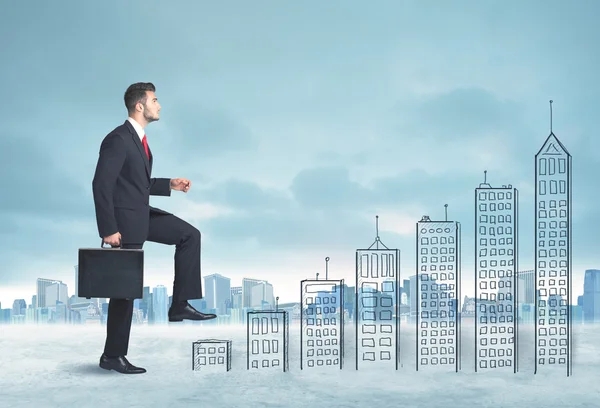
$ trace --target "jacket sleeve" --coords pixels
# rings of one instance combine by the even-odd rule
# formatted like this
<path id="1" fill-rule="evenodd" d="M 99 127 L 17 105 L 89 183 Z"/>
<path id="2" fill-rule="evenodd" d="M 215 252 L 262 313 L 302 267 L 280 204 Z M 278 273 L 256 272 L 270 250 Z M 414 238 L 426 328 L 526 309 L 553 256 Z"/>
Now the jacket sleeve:
<path id="1" fill-rule="evenodd" d="M 126 155 L 124 142 L 119 134 L 112 134 L 105 138 L 100 148 L 99 156 L 92 185 L 96 216 L 99 234 L 101 238 L 111 235 L 118 232 L 118 228 L 114 213 L 113 193 L 117 179 L 123 166 Z"/>
<path id="2" fill-rule="evenodd" d="M 159 196 L 171 196 L 170 180 L 169 178 L 150 178 L 150 195 Z"/>

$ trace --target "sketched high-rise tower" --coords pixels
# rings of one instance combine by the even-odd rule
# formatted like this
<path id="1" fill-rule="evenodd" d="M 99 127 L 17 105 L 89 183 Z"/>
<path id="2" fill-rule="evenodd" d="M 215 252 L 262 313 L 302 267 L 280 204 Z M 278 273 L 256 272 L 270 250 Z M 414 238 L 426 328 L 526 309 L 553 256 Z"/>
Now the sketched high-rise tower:
<path id="1" fill-rule="evenodd" d="M 565 365 L 568 377 L 572 369 L 571 352 L 571 320 L 570 316 L 571 288 L 571 156 L 564 146 L 552 131 L 552 101 L 550 101 L 550 134 L 535 157 L 535 254 L 536 286 L 535 297 L 535 351 L 536 355 L 535 374 L 540 366 L 555 365 Z"/>
<path id="2" fill-rule="evenodd" d="M 355 319 L 356 341 L 356 370 L 360 364 L 379 363 L 389 368 L 398 369 L 399 357 L 399 318 L 398 314 L 399 296 L 400 254 L 399 249 L 388 249 L 380 240 L 378 233 L 378 215 L 376 221 L 376 238 L 369 248 L 356 250 L 356 308 Z M 385 248 L 380 249 L 379 244 Z"/>
<path id="3" fill-rule="evenodd" d="M 518 245 L 517 241 L 518 191 L 510 185 L 493 189 L 486 179 L 475 191 L 475 270 L 476 274 L 475 295 L 476 308 L 475 331 L 475 370 L 502 367 L 513 367 L 513 371 L 517 372 L 517 321 L 516 317 L 517 303 L 517 280 Z"/>
<path id="4" fill-rule="evenodd" d="M 460 255 L 461 251 L 460 242 L 460 222 L 448 221 L 446 213 L 446 221 L 432 221 L 428 216 L 424 216 L 416 225 L 417 230 L 416 257 L 417 262 L 416 281 L 416 313 L 417 349 L 416 366 L 417 372 L 420 366 L 427 366 L 454 365 L 457 372 L 460 368 L 460 321 L 458 311 L 460 295 Z"/>
<path id="5" fill-rule="evenodd" d="M 338 367 L 342 370 L 343 364 L 343 352 L 344 340 L 343 336 L 344 322 L 343 298 L 344 294 L 344 280 L 329 280 L 326 271 L 326 278 L 322 280 L 301 280 L 301 339 L 300 346 L 301 354 L 300 367 Z M 329 256 L 325 260 L 328 262 Z"/>

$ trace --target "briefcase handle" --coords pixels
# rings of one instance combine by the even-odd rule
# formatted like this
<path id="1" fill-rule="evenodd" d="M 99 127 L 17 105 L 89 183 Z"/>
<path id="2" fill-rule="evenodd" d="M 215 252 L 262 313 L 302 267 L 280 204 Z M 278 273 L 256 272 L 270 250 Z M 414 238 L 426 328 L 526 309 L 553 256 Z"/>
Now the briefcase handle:
<path id="1" fill-rule="evenodd" d="M 101 244 L 101 248 L 104 248 L 105 241 L 103 240 L 105 239 L 102 239 Z M 111 248 L 121 248 L 121 245 L 116 246 L 112 246 L 111 244 Z"/>

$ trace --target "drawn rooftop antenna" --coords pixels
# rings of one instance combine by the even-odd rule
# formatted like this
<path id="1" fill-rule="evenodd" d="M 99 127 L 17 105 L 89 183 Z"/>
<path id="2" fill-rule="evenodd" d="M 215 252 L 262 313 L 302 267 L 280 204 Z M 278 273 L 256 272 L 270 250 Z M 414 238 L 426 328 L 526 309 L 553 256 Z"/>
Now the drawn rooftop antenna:
<path id="1" fill-rule="evenodd" d="M 378 221 L 378 215 L 376 215 L 376 236 L 375 240 L 372 245 L 367 248 L 370 249 L 375 245 L 377 250 L 378 248 L 379 250 L 379 244 L 380 244 L 386 249 L 390 249 L 382 243 L 379 236 Z"/>
<path id="2" fill-rule="evenodd" d="M 277 295 L 276 300 L 275 310 L 278 311 L 278 305 L 279 295 L 278 297 Z"/>
<path id="3" fill-rule="evenodd" d="M 328 263 L 330 258 L 328 257 L 325 258 L 326 266 L 326 276 L 325 280 L 328 280 Z"/>
<path id="4" fill-rule="evenodd" d="M 445 209 L 445 221 L 448 221 L 448 212 L 447 210 L 448 204 L 446 204 L 444 205 Z"/>
<path id="5" fill-rule="evenodd" d="M 552 124 L 553 126 L 552 113 L 552 106 L 553 100 L 548 101 L 550 102 L 550 133 L 553 134 L 553 130 Z"/>
<path id="6" fill-rule="evenodd" d="M 487 184 L 487 170 L 484 170 L 484 182 L 479 184 L 480 189 L 481 188 L 486 188 L 484 187 L 491 188 L 491 186 L 488 182 Z"/>

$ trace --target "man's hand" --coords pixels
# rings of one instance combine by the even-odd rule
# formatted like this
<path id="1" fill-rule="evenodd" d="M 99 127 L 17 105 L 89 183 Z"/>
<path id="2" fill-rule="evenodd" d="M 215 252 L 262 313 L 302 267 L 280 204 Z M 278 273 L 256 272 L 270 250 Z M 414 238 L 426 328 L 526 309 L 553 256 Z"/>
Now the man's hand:
<path id="1" fill-rule="evenodd" d="M 191 187 L 191 181 L 187 179 L 183 178 L 176 178 L 170 180 L 170 186 L 172 190 L 176 190 L 181 191 L 187 193 Z"/>
<path id="2" fill-rule="evenodd" d="M 103 238 L 105 243 L 110 245 L 114 247 L 115 246 L 120 246 L 121 238 L 121 234 L 118 232 L 116 232 L 116 233 L 109 236 Z"/>

